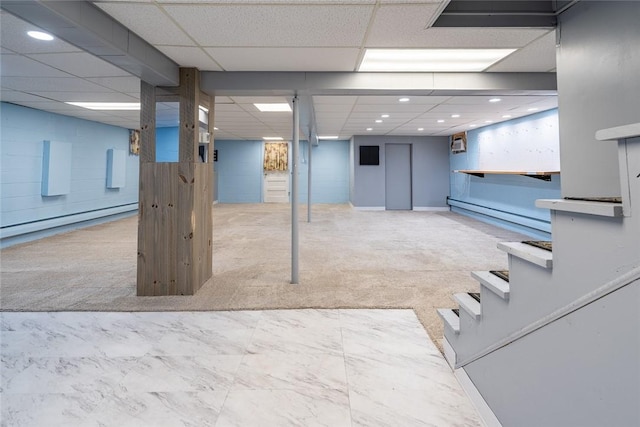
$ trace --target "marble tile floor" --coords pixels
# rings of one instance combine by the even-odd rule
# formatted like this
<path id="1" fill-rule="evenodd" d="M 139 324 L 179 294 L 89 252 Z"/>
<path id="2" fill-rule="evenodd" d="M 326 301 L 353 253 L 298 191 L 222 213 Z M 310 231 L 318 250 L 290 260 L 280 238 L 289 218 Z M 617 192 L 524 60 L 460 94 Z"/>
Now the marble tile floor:
<path id="1" fill-rule="evenodd" d="M 412 310 L 297 310 L 198 312 L 0 312 L 1 368 L 0 398 L 2 426 L 279 426 L 481 426 L 478 416 L 443 358 L 426 333 Z"/>

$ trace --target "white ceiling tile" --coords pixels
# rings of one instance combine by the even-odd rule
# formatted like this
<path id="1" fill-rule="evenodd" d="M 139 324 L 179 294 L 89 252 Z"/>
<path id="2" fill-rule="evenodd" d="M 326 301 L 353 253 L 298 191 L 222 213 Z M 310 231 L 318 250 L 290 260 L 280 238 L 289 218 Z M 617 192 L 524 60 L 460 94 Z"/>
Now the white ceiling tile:
<path id="1" fill-rule="evenodd" d="M 137 100 L 126 94 L 115 92 L 81 92 L 77 93 L 73 92 L 59 92 L 39 91 L 38 94 L 43 97 L 62 102 L 136 102 Z"/>
<path id="2" fill-rule="evenodd" d="M 140 96 L 139 95 L 140 85 L 140 79 L 137 77 L 130 76 L 128 77 L 105 77 L 87 78 L 87 80 L 115 91 L 132 94 L 132 93 L 137 94 L 136 97 Z"/>
<path id="3" fill-rule="evenodd" d="M 279 103 L 290 102 L 286 97 L 278 96 L 267 96 L 263 97 L 259 96 L 232 96 L 231 99 L 237 104 L 243 104 L 266 103 Z"/>
<path id="4" fill-rule="evenodd" d="M 321 5 L 315 4 L 293 5 L 207 5 L 169 5 L 163 7 L 201 46 L 212 47 L 299 47 L 303 46 L 316 47 L 360 47 L 373 9 L 372 5 Z"/>
<path id="5" fill-rule="evenodd" d="M 410 105 L 434 105 L 445 101 L 451 97 L 445 96 L 409 96 L 410 101 L 406 103 L 400 103 L 398 100 L 401 96 L 359 96 L 357 103 L 360 105 L 370 104 L 375 105 L 383 104 L 392 106 L 395 105 L 401 106 Z"/>
<path id="6" fill-rule="evenodd" d="M 370 34 L 366 43 L 367 47 L 404 48 L 517 48 L 522 47 L 548 32 L 548 29 L 506 28 L 455 28 L 443 27 L 423 29 L 418 29 L 417 23 L 413 25 L 414 31 L 412 35 L 408 34 L 408 30 L 402 31 L 396 36 L 390 29 Z M 419 20 L 415 16 L 412 20 Z"/>
<path id="7" fill-rule="evenodd" d="M 213 58 L 227 71 L 354 71 L 360 50 L 355 48 L 255 48 L 206 48 Z"/>
<path id="8" fill-rule="evenodd" d="M 221 104 L 232 104 L 233 102 L 231 98 L 226 96 L 215 96 L 215 100 L 216 108 L 218 108 L 218 105 Z"/>
<path id="9" fill-rule="evenodd" d="M 353 105 L 356 101 L 358 97 L 356 96 L 313 96 L 313 101 L 315 105 L 326 104 L 342 104 Z"/>
<path id="10" fill-rule="evenodd" d="M 195 67 L 202 71 L 221 71 L 222 69 L 202 48 L 198 47 L 172 46 L 166 46 L 156 45 L 155 47 L 170 58 L 180 66 L 183 67 Z"/>
<path id="11" fill-rule="evenodd" d="M 216 101 L 215 110 L 216 114 L 224 112 L 244 112 L 240 106 L 236 104 L 230 103 L 217 104 L 218 97 L 216 97 Z"/>
<path id="12" fill-rule="evenodd" d="M 314 107 L 316 114 L 329 113 L 342 113 L 340 114 L 349 113 L 352 109 L 354 105 L 346 104 L 315 104 Z"/>
<path id="13" fill-rule="evenodd" d="M 556 41 L 555 30 L 552 31 L 513 53 L 506 58 L 489 68 L 487 71 L 494 72 L 547 72 L 555 69 L 556 65 Z"/>
<path id="14" fill-rule="evenodd" d="M 3 77 L 15 76 L 30 77 L 71 77 L 69 74 L 43 64 L 23 56 L 14 54 L 2 54 L 0 61 L 0 74 Z"/>
<path id="15" fill-rule="evenodd" d="M 401 5 L 383 5 L 377 10 L 374 22 L 368 34 L 365 44 L 368 47 L 409 47 L 422 46 L 425 41 L 425 28 L 433 19 L 434 15 L 439 11 L 439 4 L 403 4 Z"/>
<path id="16" fill-rule="evenodd" d="M 33 53 L 68 52 L 80 52 L 80 49 L 56 38 L 51 41 L 40 41 L 32 38 L 27 35 L 27 31 L 36 30 L 42 31 L 43 30 L 31 24 L 27 23 L 8 13 L 2 12 L 0 15 L 0 44 L 7 49 L 24 54 Z"/>
<path id="17" fill-rule="evenodd" d="M 2 77 L 2 86 L 14 90 L 31 92 L 40 91 L 65 92 L 110 92 L 110 90 L 82 79 L 76 78 L 56 78 L 36 79 L 25 77 Z"/>
<path id="18" fill-rule="evenodd" d="M 152 45 L 164 45 L 195 46 L 194 42 L 186 35 L 184 31 L 165 14 L 160 8 L 153 4 L 106 3 L 97 3 L 98 6 L 125 26 L 144 39 Z M 186 28 L 190 24 L 186 21 Z"/>
<path id="19" fill-rule="evenodd" d="M 80 107 L 75 107 L 62 103 L 55 101 L 42 101 L 43 98 L 38 98 L 34 101 L 28 100 L 20 100 L 12 101 L 12 103 L 23 106 L 46 111 L 58 112 L 63 113 L 67 113 L 70 115 L 75 112 L 80 112 Z"/>
<path id="20" fill-rule="evenodd" d="M 58 69 L 79 77 L 111 77 L 130 76 L 129 73 L 97 57 L 85 52 L 72 52 L 74 53 L 36 54 L 30 54 L 29 57 Z"/>
<path id="21" fill-rule="evenodd" d="M 35 102 L 42 102 L 47 100 L 39 96 L 28 93 L 17 91 L 9 90 L 3 88 L 0 92 L 0 100 L 4 102 L 19 102 L 23 101 L 26 102 L 30 101 Z"/>
<path id="22" fill-rule="evenodd" d="M 189 3 L 196 4 L 200 3 L 207 4 L 269 4 L 274 5 L 281 4 L 285 5 L 298 4 L 306 4 L 310 3 L 310 0 L 136 0 L 139 1 L 155 1 L 158 3 Z M 313 4 L 375 4 L 377 0 L 313 0 Z M 126 0 L 115 0 L 118 1 L 128 1 Z M 421 2 L 425 0 L 417 0 Z M 438 0 L 430 0 L 433 1 L 440 1 Z"/>

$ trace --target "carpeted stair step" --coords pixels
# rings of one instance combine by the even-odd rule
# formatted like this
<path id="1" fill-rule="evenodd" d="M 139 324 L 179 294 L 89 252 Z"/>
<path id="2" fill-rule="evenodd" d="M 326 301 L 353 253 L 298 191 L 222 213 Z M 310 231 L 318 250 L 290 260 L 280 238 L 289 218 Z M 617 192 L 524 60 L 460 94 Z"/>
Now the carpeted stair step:
<path id="1" fill-rule="evenodd" d="M 468 293 L 458 293 L 453 296 L 455 301 L 459 304 L 459 308 L 463 310 L 469 314 L 473 319 L 479 320 L 481 316 L 481 306 L 479 301 Z"/>
<path id="2" fill-rule="evenodd" d="M 492 270 L 488 272 L 495 276 L 496 276 L 506 282 L 509 283 L 509 270 Z"/>
<path id="3" fill-rule="evenodd" d="M 508 270 L 503 271 L 476 271 L 471 273 L 471 276 L 479 282 L 483 286 L 504 299 L 508 301 L 510 289 L 508 281 Z M 506 273 L 506 280 L 500 276 L 495 273 Z"/>
<path id="4" fill-rule="evenodd" d="M 552 252 L 552 242 L 550 241 L 523 241 L 522 243 L 530 245 L 545 250 Z"/>
<path id="5" fill-rule="evenodd" d="M 453 331 L 456 335 L 460 333 L 460 320 L 459 315 L 455 314 L 454 309 L 438 309 L 437 311 L 442 320 L 446 330 L 448 328 Z"/>
<path id="6" fill-rule="evenodd" d="M 508 253 L 508 254 L 545 268 L 552 269 L 553 261 L 553 257 L 552 252 L 520 242 L 501 242 L 496 246 L 500 249 Z"/>

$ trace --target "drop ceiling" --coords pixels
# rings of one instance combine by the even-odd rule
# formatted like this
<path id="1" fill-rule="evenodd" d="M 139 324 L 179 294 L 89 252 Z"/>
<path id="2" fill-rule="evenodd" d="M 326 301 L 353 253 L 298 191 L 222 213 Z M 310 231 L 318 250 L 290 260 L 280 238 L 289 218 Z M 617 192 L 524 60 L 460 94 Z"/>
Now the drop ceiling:
<path id="1" fill-rule="evenodd" d="M 367 48 L 510 48 L 516 51 L 484 72 L 553 72 L 555 68 L 555 30 L 551 28 L 468 27 L 458 28 L 432 26 L 449 2 L 438 0 L 353 0 L 349 1 L 329 0 L 244 0 L 191 1 L 183 0 L 116 0 L 91 2 L 182 67 L 196 67 L 203 71 L 266 71 L 355 72 Z M 0 17 L 1 72 L 0 77 L 2 101 L 127 128 L 139 128 L 139 113 L 135 111 L 91 111 L 64 103 L 70 101 L 139 102 L 139 78 L 59 39 L 43 42 L 29 38 L 25 32 L 38 28 L 2 10 Z M 398 96 L 353 96 L 325 95 L 313 97 L 318 133 L 347 139 L 354 135 L 445 135 L 527 115 L 557 107 L 557 96 L 500 96 L 501 102 L 489 103 L 490 95 L 478 96 L 411 96 L 408 103 L 398 103 Z M 252 103 L 291 101 L 282 97 L 218 96 L 216 100 L 216 139 L 260 139 L 265 136 L 291 137 L 291 113 L 260 113 Z M 177 112 L 171 104 L 158 105 L 158 126 L 177 125 Z"/>

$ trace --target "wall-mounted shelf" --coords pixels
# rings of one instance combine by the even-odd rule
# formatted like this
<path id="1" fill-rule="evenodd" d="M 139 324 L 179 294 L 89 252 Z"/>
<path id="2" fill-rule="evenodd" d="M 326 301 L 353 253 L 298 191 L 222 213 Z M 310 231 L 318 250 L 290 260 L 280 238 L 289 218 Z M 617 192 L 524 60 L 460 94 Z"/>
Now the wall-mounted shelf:
<path id="1" fill-rule="evenodd" d="M 547 181 L 551 181 L 551 175 L 559 175 L 561 171 L 521 171 L 499 170 L 454 170 L 454 172 L 459 173 L 463 173 L 479 177 L 484 178 L 485 174 L 498 175 L 520 175 Z"/>

